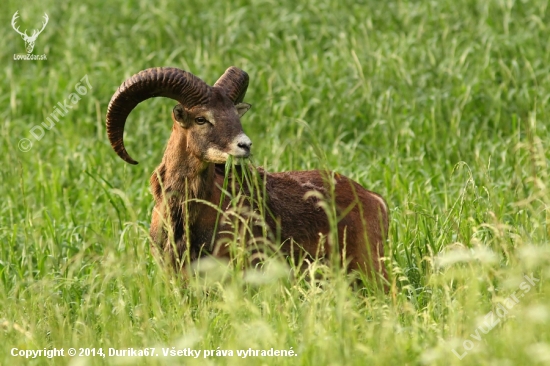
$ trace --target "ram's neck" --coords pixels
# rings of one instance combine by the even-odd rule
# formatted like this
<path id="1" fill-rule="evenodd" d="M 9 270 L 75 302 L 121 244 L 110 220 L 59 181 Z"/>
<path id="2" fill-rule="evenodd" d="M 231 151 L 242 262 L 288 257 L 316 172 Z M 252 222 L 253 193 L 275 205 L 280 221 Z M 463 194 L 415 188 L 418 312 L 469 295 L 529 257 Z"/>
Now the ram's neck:
<path id="1" fill-rule="evenodd" d="M 186 199 L 189 203 L 188 209 L 192 211 L 195 205 L 193 199 L 209 200 L 214 183 L 214 164 L 202 162 L 199 158 L 188 152 L 188 142 L 185 133 L 174 130 L 171 135 L 160 166 L 155 171 L 151 179 L 152 190 L 157 204 L 161 203 L 169 197 L 169 205 L 181 205 Z M 190 212 L 188 219 L 195 218 L 194 212 Z"/>
<path id="2" fill-rule="evenodd" d="M 206 232 L 199 228 L 211 228 L 215 225 L 204 225 L 204 220 L 211 220 L 217 217 L 210 206 L 200 203 L 200 201 L 218 202 L 220 193 L 215 184 L 215 165 L 202 162 L 195 156 L 188 152 L 186 135 L 173 131 L 163 157 L 162 163 L 158 166 L 151 178 L 151 186 L 155 201 L 155 205 L 150 232 L 153 240 L 166 253 L 175 258 L 181 259 L 188 247 L 191 260 L 198 258 L 203 249 L 203 245 L 210 242 L 212 236 L 212 232 Z"/>

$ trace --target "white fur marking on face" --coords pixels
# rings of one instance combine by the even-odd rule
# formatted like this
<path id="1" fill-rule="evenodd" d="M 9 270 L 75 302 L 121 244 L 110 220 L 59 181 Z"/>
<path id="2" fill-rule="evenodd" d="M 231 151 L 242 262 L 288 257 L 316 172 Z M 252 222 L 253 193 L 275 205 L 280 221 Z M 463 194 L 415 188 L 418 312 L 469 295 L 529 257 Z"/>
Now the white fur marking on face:
<path id="1" fill-rule="evenodd" d="M 250 147 L 252 143 L 249 137 L 245 133 L 241 133 L 236 136 L 229 146 L 229 154 L 238 157 L 248 157 L 250 154 Z M 244 149 L 238 145 L 244 145 L 249 147 L 248 149 Z"/>
<path id="2" fill-rule="evenodd" d="M 205 155 L 206 159 L 210 162 L 217 163 L 224 163 L 228 160 L 229 154 L 218 149 L 210 147 L 211 148 L 208 148 Z"/>
<path id="3" fill-rule="evenodd" d="M 212 112 L 211 111 L 207 111 L 204 113 L 204 117 L 213 125 L 215 125 L 216 121 L 215 120 Z"/>

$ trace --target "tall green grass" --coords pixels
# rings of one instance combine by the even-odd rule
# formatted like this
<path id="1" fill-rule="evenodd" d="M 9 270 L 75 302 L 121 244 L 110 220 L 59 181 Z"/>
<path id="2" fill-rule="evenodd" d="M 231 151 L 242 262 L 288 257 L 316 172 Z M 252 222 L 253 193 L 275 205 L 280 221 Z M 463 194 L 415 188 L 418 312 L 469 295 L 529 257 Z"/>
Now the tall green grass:
<path id="1" fill-rule="evenodd" d="M 0 9 L 0 52 L 0 113 L 3 123 L 0 136 L 0 364 L 237 364 L 316 365 L 416 364 L 546 364 L 550 361 L 549 308 L 550 222 L 548 100 L 550 96 L 550 16 L 547 1 L 302 1 L 172 1 L 70 2 L 5 0 Z M 346 276 L 317 264 L 311 271 L 326 273 L 318 285 L 308 274 L 294 274 L 278 262 L 269 262 L 263 274 L 244 273 L 237 267 L 212 264 L 187 282 L 166 272 L 150 254 L 147 232 L 153 203 L 147 180 L 161 158 L 170 130 L 171 101 L 156 99 L 142 104 L 131 114 L 127 126 L 126 148 L 141 164 L 131 167 L 119 159 L 108 144 L 104 124 L 107 102 L 124 78 L 150 66 L 174 66 L 188 70 L 212 84 L 230 64 L 248 71 L 252 80 L 245 100 L 254 106 L 243 119 L 243 127 L 253 142 L 254 161 L 271 171 L 331 168 L 384 195 L 391 208 L 391 228 L 385 250 L 392 283 L 389 295 L 367 295 L 351 290 Z M 140 348 L 149 347 L 203 350 L 291 349 L 297 357 L 158 357 L 130 358 L 74 357 L 26 359 L 11 356 L 12 348 L 35 350 L 54 348 Z M 31 128 L 43 122 L 87 74 L 92 88 L 39 142 L 30 133 Z M 51 20 L 36 42 L 34 54 L 47 54 L 47 61 L 13 61 L 13 53 L 25 53 L 23 41 L 10 27 L 11 16 L 18 9 L 20 30 L 37 28 L 45 11 Z M 490 331 L 484 316 L 493 310 L 494 315 L 514 292 L 518 302 Z M 520 286 L 527 274 L 538 280 L 526 293 Z M 18 150 L 18 142 L 26 137 L 34 144 L 28 153 Z"/>

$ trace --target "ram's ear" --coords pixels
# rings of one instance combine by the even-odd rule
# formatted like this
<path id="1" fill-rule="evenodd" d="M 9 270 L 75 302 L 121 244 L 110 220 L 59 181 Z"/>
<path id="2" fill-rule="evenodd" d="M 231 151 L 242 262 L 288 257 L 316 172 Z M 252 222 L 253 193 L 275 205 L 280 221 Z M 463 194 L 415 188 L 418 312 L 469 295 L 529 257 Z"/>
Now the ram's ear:
<path id="1" fill-rule="evenodd" d="M 189 126 L 189 120 L 187 112 L 185 110 L 181 104 L 177 104 L 173 109 L 172 114 L 172 118 L 174 122 L 178 123 L 181 127 L 186 128 L 190 127 Z"/>
<path id="2" fill-rule="evenodd" d="M 234 107 L 236 107 L 239 117 L 242 117 L 251 107 L 251 105 L 247 103 L 239 103 Z"/>

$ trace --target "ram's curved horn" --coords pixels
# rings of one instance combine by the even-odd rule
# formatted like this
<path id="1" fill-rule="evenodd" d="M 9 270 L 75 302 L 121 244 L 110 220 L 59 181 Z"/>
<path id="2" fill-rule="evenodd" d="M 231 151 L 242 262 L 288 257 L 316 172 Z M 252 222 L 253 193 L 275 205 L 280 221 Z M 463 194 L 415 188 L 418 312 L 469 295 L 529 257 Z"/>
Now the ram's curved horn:
<path id="1" fill-rule="evenodd" d="M 225 72 L 216 82 L 213 87 L 218 87 L 224 90 L 227 96 L 236 104 L 241 103 L 243 100 L 246 93 L 249 82 L 249 78 L 248 74 L 244 71 L 236 67 L 230 66 Z"/>
<path id="2" fill-rule="evenodd" d="M 185 108 L 190 108 L 194 106 L 208 103 L 210 96 L 210 87 L 202 80 L 190 73 L 176 68 L 164 67 L 143 70 L 129 78 L 120 86 L 111 99 L 107 110 L 106 123 L 108 136 L 112 147 L 122 159 L 131 164 L 138 164 L 130 157 L 125 148 L 123 140 L 123 133 L 126 120 L 131 111 L 141 102 L 153 97 L 166 97 L 176 100 Z"/>

